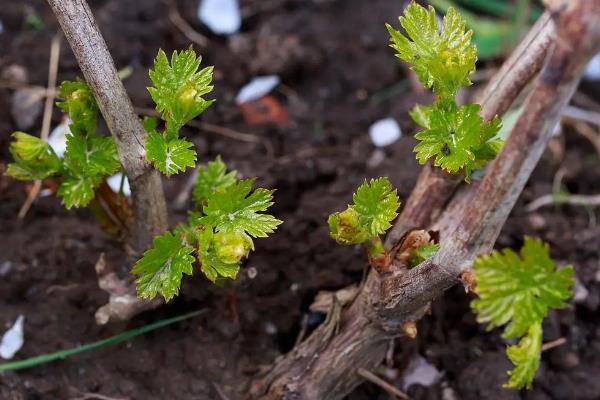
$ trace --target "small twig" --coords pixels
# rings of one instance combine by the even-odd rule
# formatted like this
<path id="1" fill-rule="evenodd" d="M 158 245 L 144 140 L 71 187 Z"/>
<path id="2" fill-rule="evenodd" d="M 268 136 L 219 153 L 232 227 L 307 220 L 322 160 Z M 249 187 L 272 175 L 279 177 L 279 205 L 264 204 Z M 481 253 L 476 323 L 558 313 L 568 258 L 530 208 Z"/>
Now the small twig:
<path id="1" fill-rule="evenodd" d="M 189 121 L 188 125 L 207 132 L 215 133 L 228 138 L 240 141 L 252 143 L 258 143 L 263 145 L 269 158 L 274 158 L 274 149 L 272 143 L 268 140 L 252 134 L 239 132 L 232 129 L 200 121 Z"/>
<path id="2" fill-rule="evenodd" d="M 386 351 L 385 363 L 388 368 L 393 368 L 394 364 L 395 344 L 396 343 L 395 339 L 390 339 L 389 342 L 387 352 Z"/>
<path id="3" fill-rule="evenodd" d="M 217 134 L 230 139 L 250 143 L 257 143 L 263 145 L 269 158 L 274 158 L 274 148 L 270 141 L 253 134 L 243 133 L 232 129 L 209 123 L 196 120 L 192 120 L 187 123 L 188 126 L 204 131 Z M 135 111 L 140 115 L 159 117 L 161 115 L 153 109 L 141 107 L 135 107 Z"/>
<path id="4" fill-rule="evenodd" d="M 287 154 L 281 157 L 277 158 L 276 163 L 279 164 L 287 164 L 293 161 L 306 158 L 312 158 L 320 156 L 336 155 L 346 150 L 336 146 L 328 146 L 326 147 L 310 147 L 302 149 L 290 154 Z"/>
<path id="5" fill-rule="evenodd" d="M 575 131 L 585 138 L 594 146 L 596 151 L 600 158 L 600 133 L 589 125 L 583 122 L 579 122 L 574 124 Z"/>
<path id="6" fill-rule="evenodd" d="M 78 287 L 81 285 L 78 283 L 70 283 L 72 284 L 62 285 L 52 285 L 47 288 L 45 292 L 48 295 L 53 293 L 56 292 L 70 291 L 70 290 Z"/>
<path id="7" fill-rule="evenodd" d="M 580 195 L 574 194 L 572 195 L 558 196 L 551 194 L 546 194 L 534 200 L 526 206 L 526 212 L 532 212 L 544 206 L 553 205 L 565 204 L 577 206 L 600 206 L 600 195 Z"/>
<path id="8" fill-rule="evenodd" d="M 70 400 L 128 400 L 131 398 L 127 397 L 111 397 L 97 393 L 91 393 L 87 392 L 85 393 L 81 393 L 81 395 L 76 397 L 74 397 Z"/>
<path id="9" fill-rule="evenodd" d="M 595 111 L 587 110 L 575 106 L 569 105 L 564 108 L 562 112 L 562 116 L 566 118 L 589 123 L 593 124 L 600 127 L 600 113 Z"/>
<path id="10" fill-rule="evenodd" d="M 169 19 L 174 26 L 188 39 L 201 47 L 206 47 L 210 41 L 204 36 L 191 27 L 187 21 L 182 17 L 177 8 L 176 3 L 172 0 L 164 0 L 163 2 L 166 4 L 169 10 Z"/>
<path id="11" fill-rule="evenodd" d="M 213 386 L 215 389 L 221 400 L 230 400 L 230 399 L 217 383 L 213 382 L 212 381 Z"/>
<path id="12" fill-rule="evenodd" d="M 588 95 L 581 91 L 577 91 L 574 95 L 572 101 L 574 103 L 584 107 L 587 109 L 594 110 L 600 112 L 600 104 L 594 99 Z"/>
<path id="13" fill-rule="evenodd" d="M 542 345 L 541 351 L 543 352 L 554 348 L 563 345 L 567 341 L 565 337 L 560 337 L 560 338 L 547 342 Z"/>
<path id="14" fill-rule="evenodd" d="M 48 82 L 45 95 L 46 97 L 44 108 L 41 133 L 40 135 L 41 139 L 46 141 L 48 138 L 52 116 L 52 111 L 54 96 L 50 93 L 54 94 L 56 91 L 56 84 L 58 68 L 58 64 L 60 55 L 60 44 L 62 36 L 59 32 L 52 37 L 51 46 L 48 73 Z M 18 213 L 18 218 L 23 219 L 40 192 L 42 184 L 42 180 L 36 180 L 25 201 Z"/>
<path id="15" fill-rule="evenodd" d="M 11 80 L 0 80 L 0 89 L 18 90 L 23 89 L 27 89 L 35 92 L 39 98 L 45 98 L 48 96 L 55 98 L 58 90 L 52 90 L 43 86 L 37 85 L 33 85 L 26 83 L 10 81 Z"/>
<path id="16" fill-rule="evenodd" d="M 539 19 L 516 49 L 512 53 L 486 87 L 481 97 L 482 117 L 487 120 L 491 119 L 495 114 L 502 115 L 507 110 L 522 90 L 541 68 L 549 48 L 554 38 L 555 32 L 555 24 L 547 10 Z"/>
<path id="17" fill-rule="evenodd" d="M 359 375 L 365 379 L 378 386 L 390 394 L 398 398 L 405 400 L 409 400 L 409 396 L 397 388 L 393 385 L 386 381 L 369 371 L 362 368 L 357 369 L 358 376 Z"/>
<path id="18" fill-rule="evenodd" d="M 174 203 L 175 209 L 183 209 L 190 196 L 192 192 L 198 176 L 198 169 L 194 169 L 186 181 L 186 182 L 176 197 Z"/>

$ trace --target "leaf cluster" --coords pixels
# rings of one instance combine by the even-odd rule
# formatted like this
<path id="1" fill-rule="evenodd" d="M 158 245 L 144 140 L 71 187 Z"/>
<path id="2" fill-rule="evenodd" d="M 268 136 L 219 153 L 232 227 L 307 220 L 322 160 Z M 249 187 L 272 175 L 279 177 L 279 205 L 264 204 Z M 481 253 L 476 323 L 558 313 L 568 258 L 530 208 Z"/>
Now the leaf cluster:
<path id="1" fill-rule="evenodd" d="M 472 301 L 471 306 L 477 316 L 478 322 L 486 324 L 489 330 L 504 325 L 503 338 L 508 339 L 523 337 L 517 345 L 507 347 L 507 352 L 510 359 L 515 365 L 515 369 L 509 372 L 510 379 L 505 386 L 511 388 L 530 388 L 541 357 L 542 323 L 550 309 L 559 309 L 567 306 L 566 302 L 572 295 L 573 267 L 569 265 L 558 269 L 549 255 L 549 246 L 534 238 L 525 237 L 525 243 L 519 255 L 507 248 L 502 252 L 493 251 L 490 255 L 479 257 L 474 264 L 479 298 Z"/>
<path id="2" fill-rule="evenodd" d="M 360 185 L 353 197 L 353 204 L 349 205 L 346 210 L 331 214 L 328 219 L 331 237 L 339 243 L 346 245 L 364 243 L 371 238 L 385 233 L 391 226 L 391 222 L 397 215 L 397 211 L 400 205 L 396 191 L 386 177 L 369 180 Z"/>
<path id="3" fill-rule="evenodd" d="M 7 174 L 19 180 L 33 180 L 44 179 L 51 176 L 58 176 L 61 181 L 58 192 L 66 208 L 85 206 L 94 198 L 95 190 L 106 177 L 117 172 L 120 168 L 116 146 L 112 138 L 99 136 L 96 132 L 98 109 L 92 93 L 86 83 L 80 80 L 63 82 L 59 89 L 59 95 L 64 100 L 58 103 L 58 107 L 69 116 L 70 122 L 66 150 L 63 156 L 59 157 L 47 143 L 41 139 L 22 132 L 15 132 L 10 147 L 14 162 L 9 164 Z"/>
<path id="4" fill-rule="evenodd" d="M 227 172 L 226 166 L 218 156 L 204 168 L 200 167 L 193 193 L 195 211 L 191 213 L 188 222 L 155 239 L 153 247 L 145 253 L 133 268 L 133 273 L 139 276 L 136 281 L 139 296 L 146 298 L 154 298 L 160 293 L 167 301 L 177 294 L 183 274 L 192 274 L 194 261 L 198 260 L 200 268 L 207 278 L 213 282 L 236 277 L 241 263 L 254 248 L 253 238 L 267 237 L 283 222 L 264 212 L 273 204 L 273 191 L 261 188 L 253 189 L 254 179 L 236 180 L 236 171 Z"/>
<path id="5" fill-rule="evenodd" d="M 476 46 L 471 44 L 472 30 L 465 30 L 465 21 L 454 8 L 450 7 L 445 15 L 440 29 L 437 21 L 435 9 L 430 5 L 427 9 L 412 1 L 407 7 L 403 15 L 399 17 L 400 24 L 405 31 L 408 37 L 386 24 L 391 40 L 391 47 L 396 50 L 398 58 L 412 65 L 411 69 L 415 72 L 421 82 L 426 88 L 430 88 L 443 97 L 454 97 L 462 86 L 470 85 L 469 75 L 475 71 L 475 64 L 477 60 Z"/>
<path id="6" fill-rule="evenodd" d="M 149 74 L 153 86 L 148 88 L 150 94 L 162 119 L 165 123 L 165 128 L 163 132 L 158 132 L 156 121 L 148 120 L 144 125 L 149 134 L 146 144 L 147 159 L 152 162 L 156 168 L 168 176 L 183 171 L 188 167 L 195 167 L 196 153 L 191 142 L 179 137 L 179 131 L 185 124 L 199 115 L 215 101 L 202 98 L 212 90 L 212 81 L 213 67 L 200 68 L 201 59 L 191 47 L 181 52 L 174 51 L 169 60 L 165 52 L 160 49 Z"/>
<path id="7" fill-rule="evenodd" d="M 501 121 L 497 116 L 488 123 L 479 116 L 480 108 L 477 104 L 456 105 L 456 96 L 460 88 L 471 84 L 469 77 L 474 71 L 477 58 L 475 45 L 471 44 L 472 31 L 465 29 L 465 21 L 454 8 L 450 7 L 439 27 L 434 7 L 425 8 L 412 1 L 399 19 L 406 35 L 386 24 L 391 38 L 391 47 L 396 50 L 398 58 L 405 62 L 409 63 L 423 85 L 433 90 L 436 95 L 434 103 L 428 106 L 417 106 L 409 113 L 413 119 L 422 129 L 414 137 L 420 141 L 414 150 L 420 163 L 424 164 L 430 160 L 437 166 L 452 174 L 463 173 L 468 182 L 472 171 L 483 167 L 490 160 L 494 159 L 503 142 L 495 138 L 501 127 Z"/>

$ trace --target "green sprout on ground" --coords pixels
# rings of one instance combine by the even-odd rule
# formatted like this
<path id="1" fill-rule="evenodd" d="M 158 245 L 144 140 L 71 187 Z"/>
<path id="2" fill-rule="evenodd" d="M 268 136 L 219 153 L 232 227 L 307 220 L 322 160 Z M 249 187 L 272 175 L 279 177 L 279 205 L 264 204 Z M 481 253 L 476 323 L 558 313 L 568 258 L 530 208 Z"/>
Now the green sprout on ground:
<path id="1" fill-rule="evenodd" d="M 451 6 L 443 19 L 441 30 L 438 24 L 434 8 L 430 6 L 427 9 L 412 1 L 398 21 L 408 36 L 386 24 L 391 38 L 391 47 L 397 52 L 396 57 L 409 64 L 425 88 L 432 89 L 436 96 L 434 103 L 427 106 L 417 105 L 409 114 L 421 129 L 414 137 L 419 141 L 414 150 L 420 163 L 424 164 L 429 161 L 451 174 L 463 174 L 468 182 L 473 171 L 484 167 L 487 162 L 494 159 L 502 145 L 502 140 L 495 138 L 501 127 L 501 121 L 497 116 L 487 123 L 479 114 L 482 107 L 476 104 L 458 105 L 456 99 L 459 89 L 471 84 L 469 77 L 475 70 L 477 54 L 475 45 L 471 44 L 472 31 L 465 29 L 465 21 Z"/>
<path id="2" fill-rule="evenodd" d="M 488 255 L 479 257 L 473 265 L 477 284 L 476 292 L 480 297 L 472 301 L 471 306 L 477 317 L 478 323 L 487 324 L 488 330 L 505 325 L 502 337 L 507 340 L 520 338 L 519 344 L 508 346 L 507 355 L 516 368 L 508 372 L 509 380 L 504 386 L 508 388 L 531 388 L 532 382 L 540 363 L 542 339 L 542 323 L 551 309 L 559 309 L 567 307 L 566 301 L 572 296 L 573 275 L 574 271 L 572 266 L 557 268 L 549 253 L 549 246 L 534 238 L 527 237 L 519 255 L 508 248 L 501 252 L 495 251 Z"/>
<path id="3" fill-rule="evenodd" d="M 263 213 L 273 204 L 273 190 L 259 188 L 253 189 L 254 179 L 236 180 L 236 171 L 227 172 L 226 164 L 218 156 L 215 161 L 209 162 L 205 168 L 200 168 L 193 192 L 195 209 L 191 212 L 187 223 L 179 225 L 173 230 L 155 238 L 152 246 L 134 266 L 133 273 L 138 276 L 136 283 L 139 297 L 153 298 L 160 294 L 168 301 L 178 294 L 183 274 L 192 275 L 194 262 L 198 262 L 201 270 L 210 281 L 216 282 L 228 278 L 233 279 L 237 276 L 241 263 L 254 248 L 254 238 L 263 238 L 272 233 L 282 222 L 271 215 Z"/>

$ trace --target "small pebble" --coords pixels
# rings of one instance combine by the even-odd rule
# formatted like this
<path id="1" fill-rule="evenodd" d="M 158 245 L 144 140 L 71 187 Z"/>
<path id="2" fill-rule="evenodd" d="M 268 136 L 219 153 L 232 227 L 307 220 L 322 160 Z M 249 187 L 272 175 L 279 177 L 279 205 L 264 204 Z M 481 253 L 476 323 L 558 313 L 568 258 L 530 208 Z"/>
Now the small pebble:
<path id="1" fill-rule="evenodd" d="M 386 118 L 377 121 L 370 126 L 369 131 L 369 135 L 373 143 L 377 147 L 384 147 L 389 145 L 397 141 L 401 136 L 401 130 L 398 124 L 395 119 L 391 118 Z"/>
<path id="2" fill-rule="evenodd" d="M 583 303 L 587 299 L 589 295 L 589 291 L 577 277 L 575 277 L 575 280 L 573 288 L 574 294 L 573 299 L 575 303 Z"/>
<path id="3" fill-rule="evenodd" d="M 438 369 L 427 361 L 423 356 L 416 355 L 409 363 L 402 377 L 403 384 L 402 385 L 405 391 L 412 385 L 417 384 L 428 387 L 436 383 L 439 379 L 441 375 Z"/>
<path id="4" fill-rule="evenodd" d="M 238 0 L 201 0 L 197 12 L 199 20 L 211 29 L 214 33 L 222 35 L 228 35 L 236 33 L 240 30 L 242 21 L 240 7 Z"/>
<path id="5" fill-rule="evenodd" d="M 547 225 L 546 219 L 540 214 L 538 213 L 532 213 L 528 215 L 527 220 L 531 228 L 537 231 L 544 229 Z"/>
<path id="6" fill-rule="evenodd" d="M 580 364 L 580 360 L 577 354 L 573 352 L 569 352 L 564 355 L 563 360 L 563 366 L 568 369 L 571 369 L 576 367 Z"/>
<path id="7" fill-rule="evenodd" d="M 269 335 L 273 335 L 277 334 L 278 330 L 276 326 L 272 323 L 270 322 L 266 322 L 264 326 L 265 332 Z"/>
<path id="8" fill-rule="evenodd" d="M 594 81 L 600 80 L 600 53 L 598 53 L 589 61 L 586 67 L 584 74 L 584 79 Z"/>
<path id="9" fill-rule="evenodd" d="M 257 269 L 254 267 L 249 267 L 247 271 L 247 275 L 249 278 L 250 279 L 255 279 L 258 273 Z"/>
<path id="10" fill-rule="evenodd" d="M 12 262 L 8 261 L 5 261 L 0 264 L 0 277 L 4 277 L 8 275 L 12 270 L 13 269 L 13 265 Z"/>

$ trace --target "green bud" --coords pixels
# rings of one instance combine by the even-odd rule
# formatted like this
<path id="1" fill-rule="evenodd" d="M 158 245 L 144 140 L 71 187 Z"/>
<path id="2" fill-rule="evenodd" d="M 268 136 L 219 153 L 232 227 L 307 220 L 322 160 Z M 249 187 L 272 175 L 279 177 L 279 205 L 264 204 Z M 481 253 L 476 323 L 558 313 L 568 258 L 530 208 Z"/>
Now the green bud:
<path id="1" fill-rule="evenodd" d="M 238 233 L 231 233 L 217 232 L 214 236 L 213 241 L 217 255 L 224 263 L 233 264 L 240 262 L 243 258 L 247 257 L 252 247 L 252 241 L 247 235 Z"/>
<path id="2" fill-rule="evenodd" d="M 359 244 L 365 242 L 369 237 L 368 227 L 364 224 L 361 223 L 360 215 L 355 210 L 353 207 L 349 207 L 344 211 L 335 213 L 330 215 L 328 219 L 331 237 L 336 240 L 340 244 L 346 245 L 353 244 Z"/>
<path id="3" fill-rule="evenodd" d="M 196 96 L 198 92 L 195 88 L 191 87 L 183 87 L 177 95 L 178 102 L 186 109 L 192 108 L 195 104 L 196 100 Z"/>
<path id="4" fill-rule="evenodd" d="M 89 90 L 79 89 L 74 91 L 68 96 L 68 100 L 75 102 L 82 102 L 89 101 Z"/>

